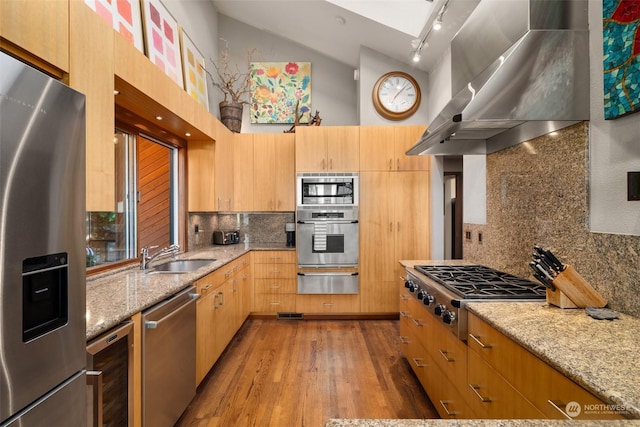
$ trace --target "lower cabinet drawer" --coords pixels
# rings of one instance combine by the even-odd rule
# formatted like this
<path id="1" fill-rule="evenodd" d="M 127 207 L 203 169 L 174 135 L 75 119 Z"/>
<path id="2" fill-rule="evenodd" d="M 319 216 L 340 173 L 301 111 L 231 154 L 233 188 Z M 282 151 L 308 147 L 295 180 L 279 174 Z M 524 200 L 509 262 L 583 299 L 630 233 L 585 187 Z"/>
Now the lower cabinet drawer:
<path id="1" fill-rule="evenodd" d="M 359 294 L 337 295 L 331 294 L 309 295 L 304 295 L 298 294 L 296 297 L 296 311 L 303 313 L 353 313 L 359 311 L 360 303 Z"/>
<path id="2" fill-rule="evenodd" d="M 268 294 L 256 293 L 254 296 L 254 305 L 252 311 L 257 312 L 271 313 L 284 312 L 291 312 L 295 311 L 296 299 L 295 301 L 296 294 Z"/>
<path id="3" fill-rule="evenodd" d="M 473 350 L 469 349 L 468 354 L 468 378 L 467 401 L 470 405 L 473 413 L 479 418 L 496 419 L 538 419 L 546 417 L 505 380 Z"/>

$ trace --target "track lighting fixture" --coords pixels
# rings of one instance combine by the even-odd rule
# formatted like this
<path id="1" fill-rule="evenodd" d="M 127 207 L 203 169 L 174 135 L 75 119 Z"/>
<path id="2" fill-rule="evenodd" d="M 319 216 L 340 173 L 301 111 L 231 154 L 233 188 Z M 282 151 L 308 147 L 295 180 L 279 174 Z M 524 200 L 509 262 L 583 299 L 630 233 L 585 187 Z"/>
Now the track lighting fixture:
<path id="1" fill-rule="evenodd" d="M 429 27 L 426 33 L 422 39 L 414 39 L 411 44 L 415 50 L 411 53 L 411 58 L 413 62 L 419 62 L 421 57 L 422 49 L 428 46 L 427 40 L 433 30 L 437 31 L 441 29 L 443 24 L 443 16 L 447 9 L 449 4 L 450 0 L 446 0 L 437 15 L 435 20 L 433 22 L 432 26 Z"/>

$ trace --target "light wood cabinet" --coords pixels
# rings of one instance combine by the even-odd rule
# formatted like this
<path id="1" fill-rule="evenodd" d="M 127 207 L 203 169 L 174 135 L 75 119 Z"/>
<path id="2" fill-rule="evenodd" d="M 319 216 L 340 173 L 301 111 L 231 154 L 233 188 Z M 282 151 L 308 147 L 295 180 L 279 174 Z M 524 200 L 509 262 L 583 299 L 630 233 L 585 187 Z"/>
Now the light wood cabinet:
<path id="1" fill-rule="evenodd" d="M 253 211 L 295 211 L 295 134 L 285 133 L 282 134 L 254 134 L 254 140 L 253 163 L 254 167 L 253 176 Z"/>
<path id="2" fill-rule="evenodd" d="M 70 5 L 70 65 L 69 86 L 86 95 L 86 211 L 116 211 L 114 128 L 115 124 L 114 101 L 114 33 L 113 29 L 83 2 L 73 0 Z"/>
<path id="3" fill-rule="evenodd" d="M 57 75 L 61 72 L 69 72 L 69 0 L 13 0 L 9 1 L 3 0 L 0 4 L 0 35 L 3 39 L 0 44 L 2 48 L 24 58 L 35 66 Z"/>
<path id="4" fill-rule="evenodd" d="M 214 170 L 215 192 L 215 210 L 228 212 L 251 211 L 253 194 L 251 189 L 253 184 L 253 134 L 233 134 L 229 137 L 219 138 L 215 143 L 215 166 Z"/>
<path id="5" fill-rule="evenodd" d="M 295 251 L 253 251 L 254 285 L 253 312 L 262 313 L 291 312 L 295 311 L 297 282 L 296 274 L 297 270 Z"/>
<path id="6" fill-rule="evenodd" d="M 478 390 L 470 389 L 470 395 L 477 395 L 476 390 L 490 397 L 494 393 L 500 396 L 505 395 L 521 396 L 533 406 L 539 414 L 538 418 L 573 419 L 624 419 L 621 415 L 607 412 L 568 414 L 567 404 L 575 402 L 582 407 L 586 405 L 605 405 L 602 401 L 566 377 L 561 373 L 470 312 L 469 317 L 469 337 L 468 341 L 469 353 L 469 364 L 468 369 L 469 383 L 475 387 L 491 384 L 492 389 Z M 480 417 L 494 418 L 495 412 L 486 408 L 492 405 L 484 404 L 485 412 L 477 411 Z M 521 418 L 529 414 L 522 412 L 511 418 Z M 503 404 L 493 406 L 507 406 L 513 404 L 508 400 Z M 507 386 L 497 381 L 496 377 L 503 379 Z"/>
<path id="7" fill-rule="evenodd" d="M 402 259 L 430 259 L 430 224 L 429 177 L 428 172 L 417 172 L 360 172 L 360 274 L 361 312 L 393 312 L 397 310 L 398 299 L 395 287 L 396 279 L 404 274 L 398 261 Z"/>
<path id="8" fill-rule="evenodd" d="M 466 385 L 466 347 L 464 342 L 458 340 L 436 320 L 418 300 L 408 292 L 404 285 L 404 280 L 398 280 L 400 323 L 400 332 L 401 348 L 407 359 L 442 419 L 453 418 L 473 418 L 472 413 L 463 396 L 457 384 Z M 450 342 L 445 334 L 449 334 L 457 343 Z"/>
<path id="9" fill-rule="evenodd" d="M 301 126 L 296 128 L 295 139 L 296 172 L 355 172 L 359 170 L 359 126 Z"/>
<path id="10" fill-rule="evenodd" d="M 360 311 L 360 294 L 298 294 L 296 297 L 296 311 L 300 313 L 311 314 L 326 314 L 331 313 L 335 314 L 342 313 L 355 313 Z"/>
<path id="11" fill-rule="evenodd" d="M 360 171 L 396 171 L 429 170 L 429 156 L 408 156 L 404 153 L 415 144 L 425 130 L 425 126 L 361 126 L 360 131 Z"/>
<path id="12" fill-rule="evenodd" d="M 200 383 L 224 350 L 249 314 L 251 287 L 251 260 L 250 255 L 246 254 L 202 278 L 194 282 L 200 298 L 196 302 L 196 384 Z"/>
<path id="13" fill-rule="evenodd" d="M 217 210 L 215 186 L 215 145 L 214 141 L 206 140 L 202 141 L 189 141 L 187 151 L 187 175 L 188 197 L 188 210 L 191 212 L 207 212 Z"/>

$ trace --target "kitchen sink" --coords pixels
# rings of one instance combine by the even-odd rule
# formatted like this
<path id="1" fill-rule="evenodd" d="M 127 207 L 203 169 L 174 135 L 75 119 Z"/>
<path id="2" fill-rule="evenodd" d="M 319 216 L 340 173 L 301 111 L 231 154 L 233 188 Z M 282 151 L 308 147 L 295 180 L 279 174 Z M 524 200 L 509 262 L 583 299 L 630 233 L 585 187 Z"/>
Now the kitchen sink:
<path id="1" fill-rule="evenodd" d="M 194 271 L 200 268 L 208 265 L 217 260 L 215 259 L 187 259 L 183 260 L 174 260 L 157 266 L 149 273 L 186 273 Z"/>

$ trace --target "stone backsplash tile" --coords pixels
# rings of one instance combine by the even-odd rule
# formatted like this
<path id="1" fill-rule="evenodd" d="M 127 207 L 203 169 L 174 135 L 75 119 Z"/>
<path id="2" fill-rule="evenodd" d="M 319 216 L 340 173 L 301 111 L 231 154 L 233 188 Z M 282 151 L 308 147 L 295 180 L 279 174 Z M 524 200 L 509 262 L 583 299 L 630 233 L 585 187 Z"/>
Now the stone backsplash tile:
<path id="1" fill-rule="evenodd" d="M 283 213 L 240 213 L 228 214 L 206 213 L 189 213 L 189 234 L 188 238 L 190 250 L 201 249 L 212 245 L 212 236 L 215 229 L 240 231 L 240 241 L 244 243 L 245 239 L 251 243 L 279 244 L 286 245 L 285 223 L 294 222 L 295 216 L 293 212 L 285 212 Z M 195 234 L 195 225 L 199 226 L 199 232 Z"/>
<path id="2" fill-rule="evenodd" d="M 471 239 L 463 241 L 464 259 L 474 263 L 482 264 L 517 275 L 533 279 L 528 266 L 535 244 L 550 249 L 566 264 L 570 264 L 597 290 L 608 300 L 610 308 L 640 317 L 640 236 L 616 235 L 590 232 L 588 224 L 588 159 L 589 129 L 587 121 L 562 130 L 555 135 L 546 135 L 497 152 L 487 156 L 487 225 L 464 224 L 463 230 L 471 232 Z M 480 232 L 483 237 L 481 242 L 477 239 Z"/>

